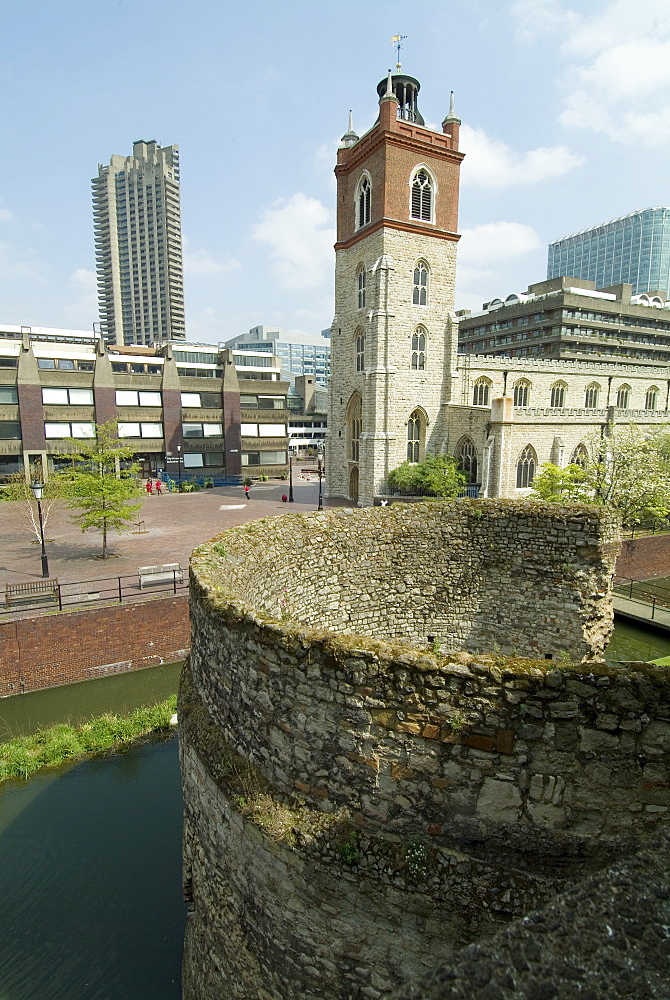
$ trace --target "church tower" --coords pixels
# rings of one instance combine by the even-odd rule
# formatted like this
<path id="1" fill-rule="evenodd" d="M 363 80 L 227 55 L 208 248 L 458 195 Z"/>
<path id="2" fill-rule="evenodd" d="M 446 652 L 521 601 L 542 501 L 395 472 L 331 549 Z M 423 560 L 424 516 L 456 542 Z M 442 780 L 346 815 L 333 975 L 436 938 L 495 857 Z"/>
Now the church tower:
<path id="1" fill-rule="evenodd" d="M 443 412 L 449 401 L 457 347 L 456 336 L 452 336 L 460 163 L 464 155 L 458 151 L 459 124 L 452 102 L 440 133 L 427 127 L 418 107 L 419 82 L 399 71 L 379 83 L 379 119 L 362 138 L 354 132 L 351 119 L 338 151 L 335 313 L 331 336 L 331 371 L 328 426 L 327 495 L 348 497 L 353 504 L 370 505 L 391 470 L 407 459 L 415 462 L 438 450 L 444 437 Z"/>

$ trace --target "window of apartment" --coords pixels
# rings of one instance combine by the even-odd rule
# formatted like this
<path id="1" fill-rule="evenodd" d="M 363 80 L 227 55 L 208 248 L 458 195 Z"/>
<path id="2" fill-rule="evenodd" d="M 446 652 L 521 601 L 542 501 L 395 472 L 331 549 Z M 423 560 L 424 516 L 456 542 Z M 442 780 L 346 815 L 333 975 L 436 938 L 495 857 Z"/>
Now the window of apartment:
<path id="1" fill-rule="evenodd" d="M 130 438 L 134 437 L 149 438 L 163 438 L 163 427 L 162 423 L 146 422 L 118 422 L 118 434 L 119 438 Z"/>
<path id="2" fill-rule="evenodd" d="M 2 356 L 0 359 L 0 368 L 16 368 L 18 364 L 18 361 L 16 357 L 8 357 Z"/>
<path id="3" fill-rule="evenodd" d="M 645 399 L 645 409 L 650 410 L 655 410 L 657 407 L 659 389 L 655 386 L 647 388 Z"/>
<path id="4" fill-rule="evenodd" d="M 519 407 L 524 407 L 528 406 L 530 383 L 526 380 L 519 380 L 514 386 L 514 406 Z"/>
<path id="5" fill-rule="evenodd" d="M 221 468 L 225 466 L 224 458 L 222 452 L 207 452 L 203 453 L 183 453 L 184 468 L 217 467 Z"/>
<path id="6" fill-rule="evenodd" d="M 427 264 L 423 261 L 419 261 L 414 269 L 413 282 L 413 304 L 418 305 L 427 305 L 427 291 L 428 269 Z"/>
<path id="7" fill-rule="evenodd" d="M 42 399 L 44 404 L 59 405 L 93 405 L 93 389 L 55 388 L 50 388 L 42 387 Z"/>
<path id="8" fill-rule="evenodd" d="M 182 424 L 182 429 L 184 438 L 222 437 L 222 423 L 194 423 L 186 422 Z"/>
<path id="9" fill-rule="evenodd" d="M 243 466 L 274 465 L 282 465 L 286 464 L 286 451 L 267 451 L 247 452 L 243 451 L 241 457 Z"/>
<path id="10" fill-rule="evenodd" d="M 162 404 L 161 392 L 157 391 L 116 390 L 115 398 L 117 406 L 143 406 L 160 407 Z"/>
<path id="11" fill-rule="evenodd" d="M 564 408 L 565 404 L 565 396 L 567 387 L 564 382 L 557 382 L 552 386 L 551 391 L 550 406 L 553 408 Z"/>
<path id="12" fill-rule="evenodd" d="M 219 370 L 194 368 L 190 369 L 182 368 L 177 367 L 177 372 L 180 377 L 218 378 L 222 378 L 222 371 Z M 239 373 L 239 377 L 256 377 L 263 378 L 268 376 L 263 375 L 253 376 L 245 376 Z M 270 377 L 275 377 L 271 375 Z"/>
<path id="13" fill-rule="evenodd" d="M 430 177 L 425 169 L 420 169 L 414 177 L 411 187 L 411 205 L 410 218 L 425 221 L 431 221 L 432 217 L 432 183 Z"/>
<path id="14" fill-rule="evenodd" d="M 16 387 L 12 386 L 0 386 L 0 404 L 18 404 L 18 392 Z"/>
<path id="15" fill-rule="evenodd" d="M 630 386 L 624 384 L 618 388 L 616 402 L 616 407 L 620 409 L 628 409 L 630 397 Z"/>
<path id="16" fill-rule="evenodd" d="M 95 425 L 91 422 L 45 422 L 45 439 L 64 439 L 72 437 L 82 439 L 95 437 Z"/>
<path id="17" fill-rule="evenodd" d="M 273 424 L 241 423 L 241 435 L 247 437 L 284 437 L 287 435 L 286 424 Z"/>
<path id="18" fill-rule="evenodd" d="M 357 289 L 357 296 L 358 308 L 361 309 L 365 307 L 366 301 L 366 287 L 367 273 L 364 266 L 360 265 L 357 271 L 356 279 Z"/>
<path id="19" fill-rule="evenodd" d="M 258 409 L 286 409 L 286 397 L 282 396 L 270 396 L 258 395 Z"/>
<path id="20" fill-rule="evenodd" d="M 425 370 L 426 364 L 426 346 L 427 334 L 424 327 L 417 327 L 412 337 L 411 368 L 415 370 Z"/>
<path id="21" fill-rule="evenodd" d="M 21 434 L 20 423 L 17 421 L 0 421 L 0 440 L 21 440 Z"/>
<path id="22" fill-rule="evenodd" d="M 473 405 L 489 406 L 490 384 L 489 380 L 483 378 L 476 381 L 473 388 Z"/>
<path id="23" fill-rule="evenodd" d="M 516 488 L 526 488 L 530 487 L 534 478 L 537 461 L 536 453 L 531 445 L 527 445 L 521 453 L 517 462 L 517 467 Z"/>

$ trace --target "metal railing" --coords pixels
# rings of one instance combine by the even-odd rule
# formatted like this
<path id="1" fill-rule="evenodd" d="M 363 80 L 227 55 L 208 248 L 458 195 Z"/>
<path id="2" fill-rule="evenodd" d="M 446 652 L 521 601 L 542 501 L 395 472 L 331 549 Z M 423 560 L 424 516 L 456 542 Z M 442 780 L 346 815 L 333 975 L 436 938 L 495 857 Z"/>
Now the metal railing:
<path id="1" fill-rule="evenodd" d="M 105 605 L 113 605 L 150 600 L 158 596 L 162 597 L 188 593 L 188 573 L 173 569 L 171 578 L 157 582 L 151 582 L 144 579 L 141 587 L 139 573 L 113 577 L 55 584 L 53 593 L 48 595 L 27 595 L 7 600 L 7 590 L 0 591 L 0 619 L 58 612 Z"/>
<path id="2" fill-rule="evenodd" d="M 657 585 L 652 581 L 640 581 L 628 578 L 615 578 L 613 592 L 615 596 L 639 604 L 650 610 L 650 619 L 655 620 L 656 610 L 670 610 L 670 588 L 661 585 Z"/>

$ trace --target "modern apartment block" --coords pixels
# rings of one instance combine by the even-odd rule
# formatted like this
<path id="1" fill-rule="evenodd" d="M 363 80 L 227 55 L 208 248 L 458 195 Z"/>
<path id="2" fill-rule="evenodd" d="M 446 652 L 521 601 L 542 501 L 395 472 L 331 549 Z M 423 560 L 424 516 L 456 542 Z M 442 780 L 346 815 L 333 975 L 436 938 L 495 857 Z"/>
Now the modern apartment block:
<path id="1" fill-rule="evenodd" d="M 31 478 L 50 474 L 68 463 L 77 446 L 72 440 L 92 437 L 97 424 L 117 419 L 119 438 L 133 445 L 143 476 L 162 474 L 200 479 L 207 476 L 282 475 L 287 473 L 288 425 L 287 382 L 281 380 L 278 360 L 270 355 L 231 351 L 204 344 L 106 345 L 100 336 L 87 332 L 0 325 L 0 480 L 22 471 Z"/>
<path id="2" fill-rule="evenodd" d="M 185 328 L 178 146 L 161 147 L 157 142 L 140 140 L 133 143 L 132 156 L 112 155 L 109 165 L 99 165 L 97 177 L 92 180 L 96 263 L 101 330 L 104 338 L 111 345 L 145 344 L 185 340 Z"/>
<path id="3" fill-rule="evenodd" d="M 633 293 L 655 291 L 670 299 L 670 207 L 657 207 L 642 210 L 557 240 L 549 245 L 547 278 L 566 276 L 593 281 L 598 289 L 626 282 L 632 286 Z"/>
<path id="4" fill-rule="evenodd" d="M 323 330 L 318 334 L 259 325 L 250 329 L 248 333 L 229 339 L 223 346 L 231 348 L 267 352 L 275 355 L 279 358 L 284 371 L 293 375 L 313 375 L 317 385 L 325 387 L 330 371 L 330 329 Z"/>
<path id="5" fill-rule="evenodd" d="M 481 313 L 459 312 L 458 354 L 493 355 L 519 358 L 530 357 L 606 362 L 623 361 L 637 365 L 670 364 L 670 303 L 664 296 L 644 293 L 634 294 L 631 285 L 625 283 L 598 290 L 592 281 L 558 277 L 530 285 L 527 292 L 511 294 L 504 300 L 497 298 L 483 305 Z"/>

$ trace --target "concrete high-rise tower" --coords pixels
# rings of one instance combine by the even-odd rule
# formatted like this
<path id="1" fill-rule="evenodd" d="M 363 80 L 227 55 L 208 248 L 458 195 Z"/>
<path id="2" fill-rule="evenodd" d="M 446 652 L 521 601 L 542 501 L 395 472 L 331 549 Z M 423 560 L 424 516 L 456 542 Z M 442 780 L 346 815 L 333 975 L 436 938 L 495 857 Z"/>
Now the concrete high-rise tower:
<path id="1" fill-rule="evenodd" d="M 185 340 L 185 331 L 178 146 L 161 147 L 154 141 L 134 141 L 132 156 L 112 155 L 109 165 L 99 165 L 97 177 L 92 180 L 94 223 L 99 304 L 102 334 L 108 343 L 125 344 L 148 344 L 156 341 Z"/>
<path id="2" fill-rule="evenodd" d="M 458 150 L 459 122 L 452 104 L 439 132 L 426 127 L 417 105 L 419 81 L 398 71 L 379 84 L 379 119 L 361 139 L 354 131 L 351 119 L 338 152 L 335 314 L 331 334 L 331 366 L 327 450 L 327 487 L 329 496 L 346 496 L 355 503 L 370 504 L 391 470 L 406 460 L 417 462 L 440 448 L 445 435 L 445 405 L 450 401 L 457 345 L 453 312 L 456 261 L 459 171 L 463 154 Z"/>

